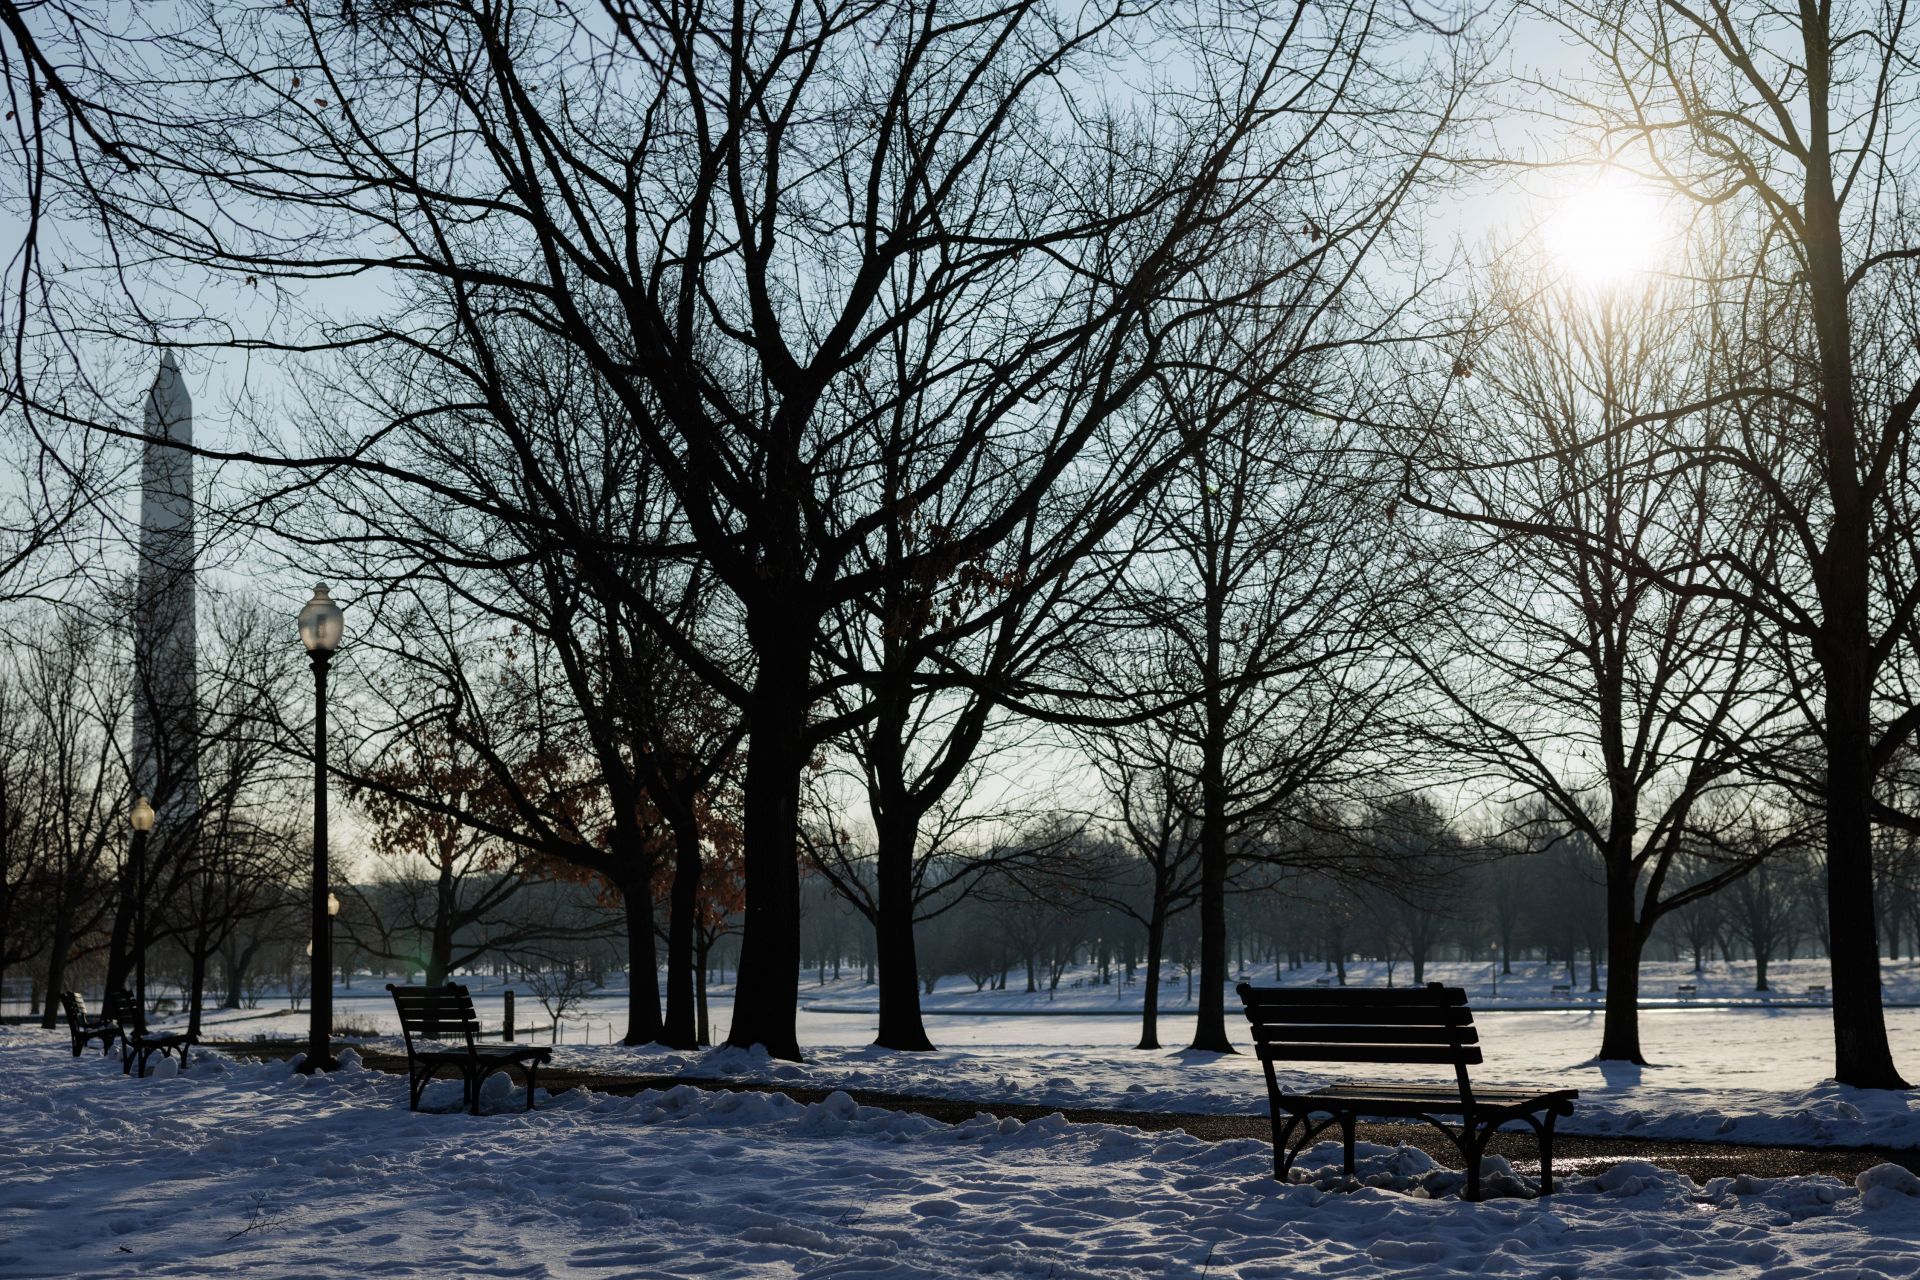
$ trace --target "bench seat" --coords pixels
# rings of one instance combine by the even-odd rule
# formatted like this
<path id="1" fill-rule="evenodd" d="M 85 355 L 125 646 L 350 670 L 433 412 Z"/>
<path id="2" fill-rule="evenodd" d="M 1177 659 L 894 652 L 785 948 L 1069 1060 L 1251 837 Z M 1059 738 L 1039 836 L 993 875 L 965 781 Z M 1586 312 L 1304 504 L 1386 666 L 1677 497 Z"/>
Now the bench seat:
<path id="1" fill-rule="evenodd" d="M 1390 1116 L 1417 1116 L 1429 1110 L 1456 1114 L 1462 1098 L 1456 1086 L 1338 1083 L 1302 1094 L 1282 1094 L 1285 1098 L 1358 1108 L 1363 1115 Z M 1477 1109 L 1494 1110 L 1510 1109 L 1545 1110 L 1565 1101 L 1569 1106 L 1578 1096 L 1578 1090 L 1488 1089 L 1476 1087 L 1472 1093 Z"/>

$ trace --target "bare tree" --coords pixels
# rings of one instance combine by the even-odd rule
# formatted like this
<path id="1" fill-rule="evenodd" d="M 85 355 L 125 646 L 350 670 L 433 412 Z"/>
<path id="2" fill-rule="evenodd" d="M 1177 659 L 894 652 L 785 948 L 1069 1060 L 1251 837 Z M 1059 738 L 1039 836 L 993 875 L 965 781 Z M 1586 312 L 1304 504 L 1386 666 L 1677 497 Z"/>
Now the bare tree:
<path id="1" fill-rule="evenodd" d="M 206 342 L 294 353 L 387 346 L 445 373 L 522 473 L 512 490 L 479 490 L 412 465 L 403 438 L 449 402 L 437 393 L 394 410 L 326 391 L 300 444 L 243 456 L 320 473 L 348 468 L 544 533 L 593 589 L 637 611 L 752 727 L 742 785 L 748 896 L 733 1040 L 796 1056 L 795 842 L 801 777 L 815 749 L 847 727 L 812 710 L 842 673 L 822 669 L 824 620 L 874 585 L 861 550 L 967 472 L 994 477 L 945 534 L 893 566 L 912 576 L 996 556 L 1040 513 L 1057 530 L 1110 519 L 1182 454 L 1184 433 L 1143 424 L 1133 407 L 1180 332 L 1225 302 L 1197 282 L 1246 227 L 1304 223 L 1310 245 L 1292 258 L 1316 312 L 1354 281 L 1457 98 L 1393 67 L 1396 10 L 1365 3 L 1307 7 L 997 7 L 833 6 L 803 14 L 556 2 L 536 12 L 479 3 L 230 14 L 204 0 L 90 54 L 89 117 L 112 120 L 101 164 L 61 170 L 65 191 L 133 252 L 231 288 L 354 277 L 359 299 L 392 299 L 337 326 L 298 300 L 242 337 L 204 327 Z M 619 406 L 673 497 L 675 555 L 694 550 L 727 594 L 753 655 L 750 673 L 720 658 L 614 571 L 626 550 L 583 527 L 561 479 L 537 465 L 496 357 L 503 333 L 533 327 L 572 346 Z M 1096 88 L 1148 46 L 1195 70 L 1140 83 L 1123 109 Z M 911 418 L 898 448 L 876 458 L 867 441 L 905 406 Z M 1393 159 L 1380 181 L 1356 181 L 1356 157 Z M 70 47 L 93 34 L 82 12 L 59 33 Z"/>
<path id="2" fill-rule="evenodd" d="M 1498 780 L 1513 801 L 1538 808 L 1554 831 L 1579 833 L 1604 867 L 1609 965 L 1601 1058 L 1643 1061 L 1638 1032 L 1638 974 L 1643 951 L 1662 915 L 1745 874 L 1770 846 L 1742 844 L 1741 814 L 1759 814 L 1768 803 L 1753 761 L 1774 743 L 1783 707 L 1748 610 L 1692 588 L 1712 584 L 1711 555 L 1740 521 L 1703 473 L 1646 465 L 1656 431 L 1609 428 L 1700 394 L 1707 377 L 1686 353 L 1708 344 L 1674 290 L 1655 279 L 1594 291 L 1510 269 L 1496 276 L 1485 333 L 1452 379 L 1451 412 L 1414 473 L 1414 504 L 1454 522 L 1433 534 L 1435 600 L 1406 639 L 1408 653 L 1426 668 L 1443 701 L 1420 725 L 1437 744 Z M 1718 841 L 1728 850 L 1716 874 L 1678 883 L 1669 875 L 1677 855 Z M 1529 460 L 1506 466 L 1516 449 Z"/>
<path id="3" fill-rule="evenodd" d="M 1102 780 L 1115 821 L 1117 841 L 1088 848 L 1073 869 L 1087 897 L 1127 917 L 1145 932 L 1145 964 L 1140 1049 L 1160 1049 L 1157 1022 L 1168 926 L 1198 901 L 1202 876 L 1192 797 L 1182 792 L 1191 780 L 1177 767 L 1138 756 L 1139 740 L 1122 730 L 1086 734 L 1085 740 Z"/>
<path id="4" fill-rule="evenodd" d="M 1755 973 L 1754 990 L 1761 992 L 1769 991 L 1768 964 L 1789 943 L 1796 913 L 1789 887 L 1785 882 L 1790 873 L 1771 860 L 1763 861 L 1749 874 L 1732 883 L 1724 915 L 1731 929 L 1746 942 L 1754 962 Z M 1756 833 L 1756 839 L 1765 843 L 1765 833 Z"/>
<path id="5" fill-rule="evenodd" d="M 1646 422 L 1661 428 L 1649 465 L 1700 472 L 1738 508 L 1759 514 L 1754 532 L 1698 558 L 1650 563 L 1683 597 L 1732 600 L 1767 624 L 1812 742 L 1800 779 L 1825 814 L 1836 1079 L 1860 1087 L 1901 1087 L 1883 1017 L 1872 874 L 1872 824 L 1917 822 L 1876 795 L 1882 777 L 1920 726 L 1920 715 L 1897 695 L 1910 679 L 1920 587 L 1910 550 L 1920 536 L 1912 481 L 1914 412 L 1920 407 L 1920 320 L 1911 304 L 1911 272 L 1920 250 L 1912 217 L 1903 118 L 1919 75 L 1910 57 L 1912 14 L 1902 5 L 1695 6 L 1680 0 L 1613 0 L 1538 6 L 1592 56 L 1593 81 L 1553 90 L 1562 113 L 1592 125 L 1601 155 L 1712 217 L 1723 231 L 1701 293 L 1713 309 L 1725 368 L 1707 397 L 1652 406 L 1588 432 L 1585 448 Z M 1613 543 L 1609 553 L 1633 560 L 1634 548 Z"/>
<path id="6" fill-rule="evenodd" d="M 43 844 L 48 889 L 44 906 L 49 919 L 45 988 L 48 994 L 42 1025 L 51 1029 L 72 953 L 111 912 L 115 903 L 152 891 L 152 883 L 128 884 L 122 857 L 129 834 L 128 772 L 118 741 L 129 709 L 128 682 L 114 667 L 115 651 L 102 628 L 76 611 L 63 610 L 53 614 L 45 641 L 23 657 L 20 690 L 35 724 L 37 827 L 29 837 Z"/>

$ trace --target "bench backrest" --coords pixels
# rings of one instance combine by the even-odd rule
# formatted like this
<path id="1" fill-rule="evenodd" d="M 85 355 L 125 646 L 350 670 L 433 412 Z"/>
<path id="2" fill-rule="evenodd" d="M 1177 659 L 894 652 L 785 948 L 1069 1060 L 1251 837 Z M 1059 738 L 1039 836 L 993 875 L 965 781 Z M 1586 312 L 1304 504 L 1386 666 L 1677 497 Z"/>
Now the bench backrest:
<path id="1" fill-rule="evenodd" d="M 1453 1067 L 1463 1100 L 1472 1101 L 1467 1067 L 1483 1061 L 1465 991 L 1432 983 L 1420 988 L 1256 988 L 1242 982 L 1237 988 L 1270 1080 L 1274 1061 L 1357 1063 L 1428 1064 Z"/>
<path id="2" fill-rule="evenodd" d="M 108 1020 L 125 1025 L 138 1022 L 138 1002 L 131 990 L 124 988 L 107 991 L 103 999 L 103 1016 Z"/>
<path id="3" fill-rule="evenodd" d="M 66 991 L 61 994 L 62 1006 L 71 1031 L 77 1035 L 88 1022 L 84 998 L 79 992 Z"/>
<path id="4" fill-rule="evenodd" d="M 451 984 L 440 987 L 402 987 L 387 983 L 387 988 L 393 996 L 409 1052 L 413 1052 L 414 1037 L 437 1041 L 462 1039 L 469 1048 L 474 1047 L 480 1028 L 470 995 L 465 985 Z"/>

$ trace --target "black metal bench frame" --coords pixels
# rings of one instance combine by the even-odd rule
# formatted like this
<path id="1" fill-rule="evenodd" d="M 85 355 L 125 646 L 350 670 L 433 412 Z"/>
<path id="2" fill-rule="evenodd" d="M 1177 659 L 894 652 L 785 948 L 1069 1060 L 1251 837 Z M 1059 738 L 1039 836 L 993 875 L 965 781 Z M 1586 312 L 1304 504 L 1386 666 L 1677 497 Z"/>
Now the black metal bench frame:
<path id="1" fill-rule="evenodd" d="M 86 1016 L 84 999 L 78 992 L 64 992 L 62 996 L 76 1057 L 81 1056 L 85 1043 L 96 1038 L 101 1040 L 104 1054 L 111 1053 L 117 1043 L 120 1052 L 123 1074 L 132 1074 L 136 1062 L 141 1076 L 146 1076 L 151 1056 L 175 1057 L 183 1070 L 187 1065 L 189 1051 L 198 1039 L 188 1032 L 155 1032 L 143 1029 L 133 993 L 123 989 L 108 993 L 105 1010 L 97 1019 Z"/>
<path id="2" fill-rule="evenodd" d="M 538 1066 L 551 1061 L 551 1048 L 507 1044 L 483 1046 L 477 1042 L 481 1031 L 468 988 L 455 983 L 442 987 L 404 987 L 387 984 L 400 1017 L 408 1061 L 410 1109 L 417 1111 L 425 1088 L 441 1066 L 453 1066 L 461 1072 L 464 1102 L 470 1114 L 479 1115 L 480 1086 L 490 1074 L 518 1065 L 525 1077 L 526 1109 L 532 1111 Z M 415 1035 L 428 1042 L 438 1042 L 456 1031 L 464 1044 L 447 1047 L 416 1047 Z"/>
<path id="3" fill-rule="evenodd" d="M 144 1077 L 147 1073 L 150 1058 L 156 1053 L 164 1057 L 175 1057 L 183 1071 L 187 1067 L 189 1050 L 196 1042 L 196 1037 L 186 1032 L 156 1033 L 135 1028 L 122 1034 L 122 1058 L 123 1074 L 131 1074 L 137 1061 L 139 1075 Z"/>
<path id="4" fill-rule="evenodd" d="M 123 1074 L 131 1074 L 136 1063 L 140 1077 L 146 1076 L 151 1057 L 157 1052 L 164 1057 L 175 1057 L 183 1071 L 187 1067 L 189 1050 L 198 1040 L 189 1032 L 154 1032 L 145 1027 L 141 1009 L 133 991 L 123 988 L 110 994 L 108 1015 L 116 1020 L 121 1030 L 120 1040 Z"/>
<path id="5" fill-rule="evenodd" d="M 1419 1118 L 1452 1139 L 1466 1164 L 1465 1200 L 1479 1200 L 1481 1159 L 1492 1134 L 1507 1123 L 1526 1122 L 1538 1136 L 1542 1195 L 1553 1194 L 1552 1143 L 1555 1120 L 1571 1113 L 1578 1090 L 1474 1089 L 1466 1068 L 1484 1061 L 1464 990 L 1433 983 L 1421 988 L 1256 988 L 1242 982 L 1237 988 L 1253 1031 L 1268 1087 L 1277 1180 L 1286 1181 L 1293 1163 L 1319 1133 L 1337 1124 L 1342 1134 L 1345 1173 L 1351 1181 L 1355 1172 L 1355 1124 L 1360 1116 Z M 1286 1093 L 1279 1088 L 1274 1063 L 1303 1061 L 1453 1066 L 1454 1085 L 1335 1084 L 1305 1093 Z M 1438 1117 L 1459 1117 L 1457 1128 Z"/>
<path id="6" fill-rule="evenodd" d="M 86 1011 L 84 997 L 78 992 L 66 991 L 61 993 L 61 1000 L 72 1042 L 72 1055 L 77 1058 L 82 1056 L 85 1046 L 94 1039 L 101 1040 L 103 1056 L 112 1052 L 116 1043 L 124 1036 L 118 1021 L 109 1015 L 89 1016 Z"/>

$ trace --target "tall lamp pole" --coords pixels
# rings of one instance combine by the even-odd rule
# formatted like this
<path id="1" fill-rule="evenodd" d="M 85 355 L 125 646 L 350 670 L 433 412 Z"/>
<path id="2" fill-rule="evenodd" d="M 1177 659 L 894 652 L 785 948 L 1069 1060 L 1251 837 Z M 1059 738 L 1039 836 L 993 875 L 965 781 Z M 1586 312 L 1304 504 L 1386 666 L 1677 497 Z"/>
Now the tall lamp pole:
<path id="1" fill-rule="evenodd" d="M 327 803 L 326 681 L 330 661 L 343 635 L 343 614 L 321 583 L 298 616 L 299 635 L 310 657 L 315 682 L 314 803 L 314 847 L 311 908 L 312 913 L 309 1047 L 301 1070 L 309 1072 L 335 1069 L 337 1064 L 330 1054 L 331 1010 L 331 921 L 329 909 Z"/>
<path id="2" fill-rule="evenodd" d="M 136 801 L 131 812 L 130 821 L 133 831 L 131 846 L 131 867 L 134 916 L 133 924 L 134 940 L 135 1002 L 134 1021 L 136 1031 L 142 1033 L 146 1030 L 147 995 L 145 981 L 146 923 L 145 888 L 145 857 L 148 837 L 155 823 L 155 812 L 147 796 L 141 795 Z"/>

